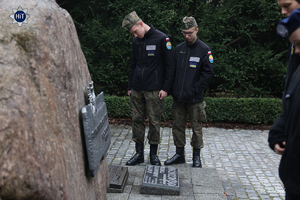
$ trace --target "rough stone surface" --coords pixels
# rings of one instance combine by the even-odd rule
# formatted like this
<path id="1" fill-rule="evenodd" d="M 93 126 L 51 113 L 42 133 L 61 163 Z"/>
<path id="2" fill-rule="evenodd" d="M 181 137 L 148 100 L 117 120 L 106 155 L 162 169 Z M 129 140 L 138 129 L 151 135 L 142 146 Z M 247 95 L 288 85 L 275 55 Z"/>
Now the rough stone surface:
<path id="1" fill-rule="evenodd" d="M 58 6 L 54 0 L 32 0 L 24 1 L 12 0 L 8 1 L 0 0 L 0 92 L 0 199 L 4 200 L 9 199 L 71 199 L 106 199 L 106 192 L 109 186 L 108 169 L 106 158 L 100 162 L 100 170 L 94 178 L 89 177 L 82 125 L 80 117 L 80 110 L 86 103 L 85 98 L 86 88 L 91 80 L 86 61 L 82 52 L 74 24 L 68 12 Z M 9 16 L 20 6 L 28 11 L 29 16 L 28 24 L 23 24 L 20 28 Z"/>

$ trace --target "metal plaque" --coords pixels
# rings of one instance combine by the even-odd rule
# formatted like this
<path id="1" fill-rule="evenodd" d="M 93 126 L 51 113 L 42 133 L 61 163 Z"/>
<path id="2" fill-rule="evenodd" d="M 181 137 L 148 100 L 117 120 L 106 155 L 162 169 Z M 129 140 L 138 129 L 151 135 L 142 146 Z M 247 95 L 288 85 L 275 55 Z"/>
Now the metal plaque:
<path id="1" fill-rule="evenodd" d="M 110 145 L 111 141 L 111 137 L 108 120 L 106 105 L 104 101 L 104 95 L 102 91 L 96 98 L 95 96 L 92 83 L 90 83 L 90 87 L 88 87 L 88 94 L 90 103 L 86 106 L 82 108 L 82 114 L 84 131 L 85 139 L 86 146 L 90 172 L 93 177 L 96 175 L 99 169 L 99 165 L 100 161 L 104 159 L 106 155 Z"/>

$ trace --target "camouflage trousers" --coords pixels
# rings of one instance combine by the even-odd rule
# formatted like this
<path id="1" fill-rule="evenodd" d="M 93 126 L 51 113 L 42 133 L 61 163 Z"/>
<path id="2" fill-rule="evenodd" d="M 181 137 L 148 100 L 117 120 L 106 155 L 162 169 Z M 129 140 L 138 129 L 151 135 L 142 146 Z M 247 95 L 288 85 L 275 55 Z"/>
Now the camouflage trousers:
<path id="1" fill-rule="evenodd" d="M 175 146 L 178 147 L 184 147 L 186 143 L 186 138 L 185 131 L 187 118 L 187 114 L 189 115 L 190 123 L 191 121 L 192 130 L 193 134 L 191 140 L 191 146 L 195 148 L 203 148 L 203 142 L 202 125 L 202 121 L 206 119 L 206 114 L 205 110 L 206 104 L 203 100 L 203 102 L 192 103 L 188 102 L 184 103 L 180 103 L 173 99 L 172 112 L 172 116 L 174 120 L 174 123 L 172 128 L 172 132 Z"/>
<path id="2" fill-rule="evenodd" d="M 161 116 L 165 109 L 165 104 L 164 100 L 160 100 L 158 96 L 160 90 L 150 91 L 141 91 L 131 90 L 131 93 L 129 103 L 131 109 L 132 119 L 132 132 L 133 134 L 132 139 L 137 143 L 144 143 L 145 133 L 145 120 L 148 115 L 149 119 L 149 131 L 147 137 L 149 144 L 159 144 L 160 140 L 160 132 Z"/>

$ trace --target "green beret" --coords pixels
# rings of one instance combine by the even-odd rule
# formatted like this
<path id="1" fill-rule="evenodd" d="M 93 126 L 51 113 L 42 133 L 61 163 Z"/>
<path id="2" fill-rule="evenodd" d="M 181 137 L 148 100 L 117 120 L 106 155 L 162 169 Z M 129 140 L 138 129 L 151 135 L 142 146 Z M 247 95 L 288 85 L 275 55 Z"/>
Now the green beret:
<path id="1" fill-rule="evenodd" d="M 122 23 L 122 27 L 128 30 L 129 32 L 131 29 L 137 22 L 140 18 L 138 16 L 135 11 L 134 11 L 130 13 L 126 16 L 125 17 Z"/>
<path id="2" fill-rule="evenodd" d="M 198 26 L 196 21 L 194 17 L 186 17 L 186 15 L 183 19 L 182 24 L 182 29 L 189 29 L 193 27 Z"/>

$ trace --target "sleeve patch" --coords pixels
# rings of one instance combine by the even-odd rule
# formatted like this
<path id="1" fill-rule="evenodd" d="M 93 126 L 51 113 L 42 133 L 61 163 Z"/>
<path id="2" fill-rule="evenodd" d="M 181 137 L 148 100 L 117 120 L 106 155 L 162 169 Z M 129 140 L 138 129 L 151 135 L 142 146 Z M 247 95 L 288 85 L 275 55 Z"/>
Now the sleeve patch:
<path id="1" fill-rule="evenodd" d="M 209 57 L 209 62 L 212 63 L 213 63 L 213 55 L 210 54 Z"/>
<path id="2" fill-rule="evenodd" d="M 167 41 L 166 46 L 167 49 L 170 50 L 172 49 L 172 45 L 170 41 Z"/>

